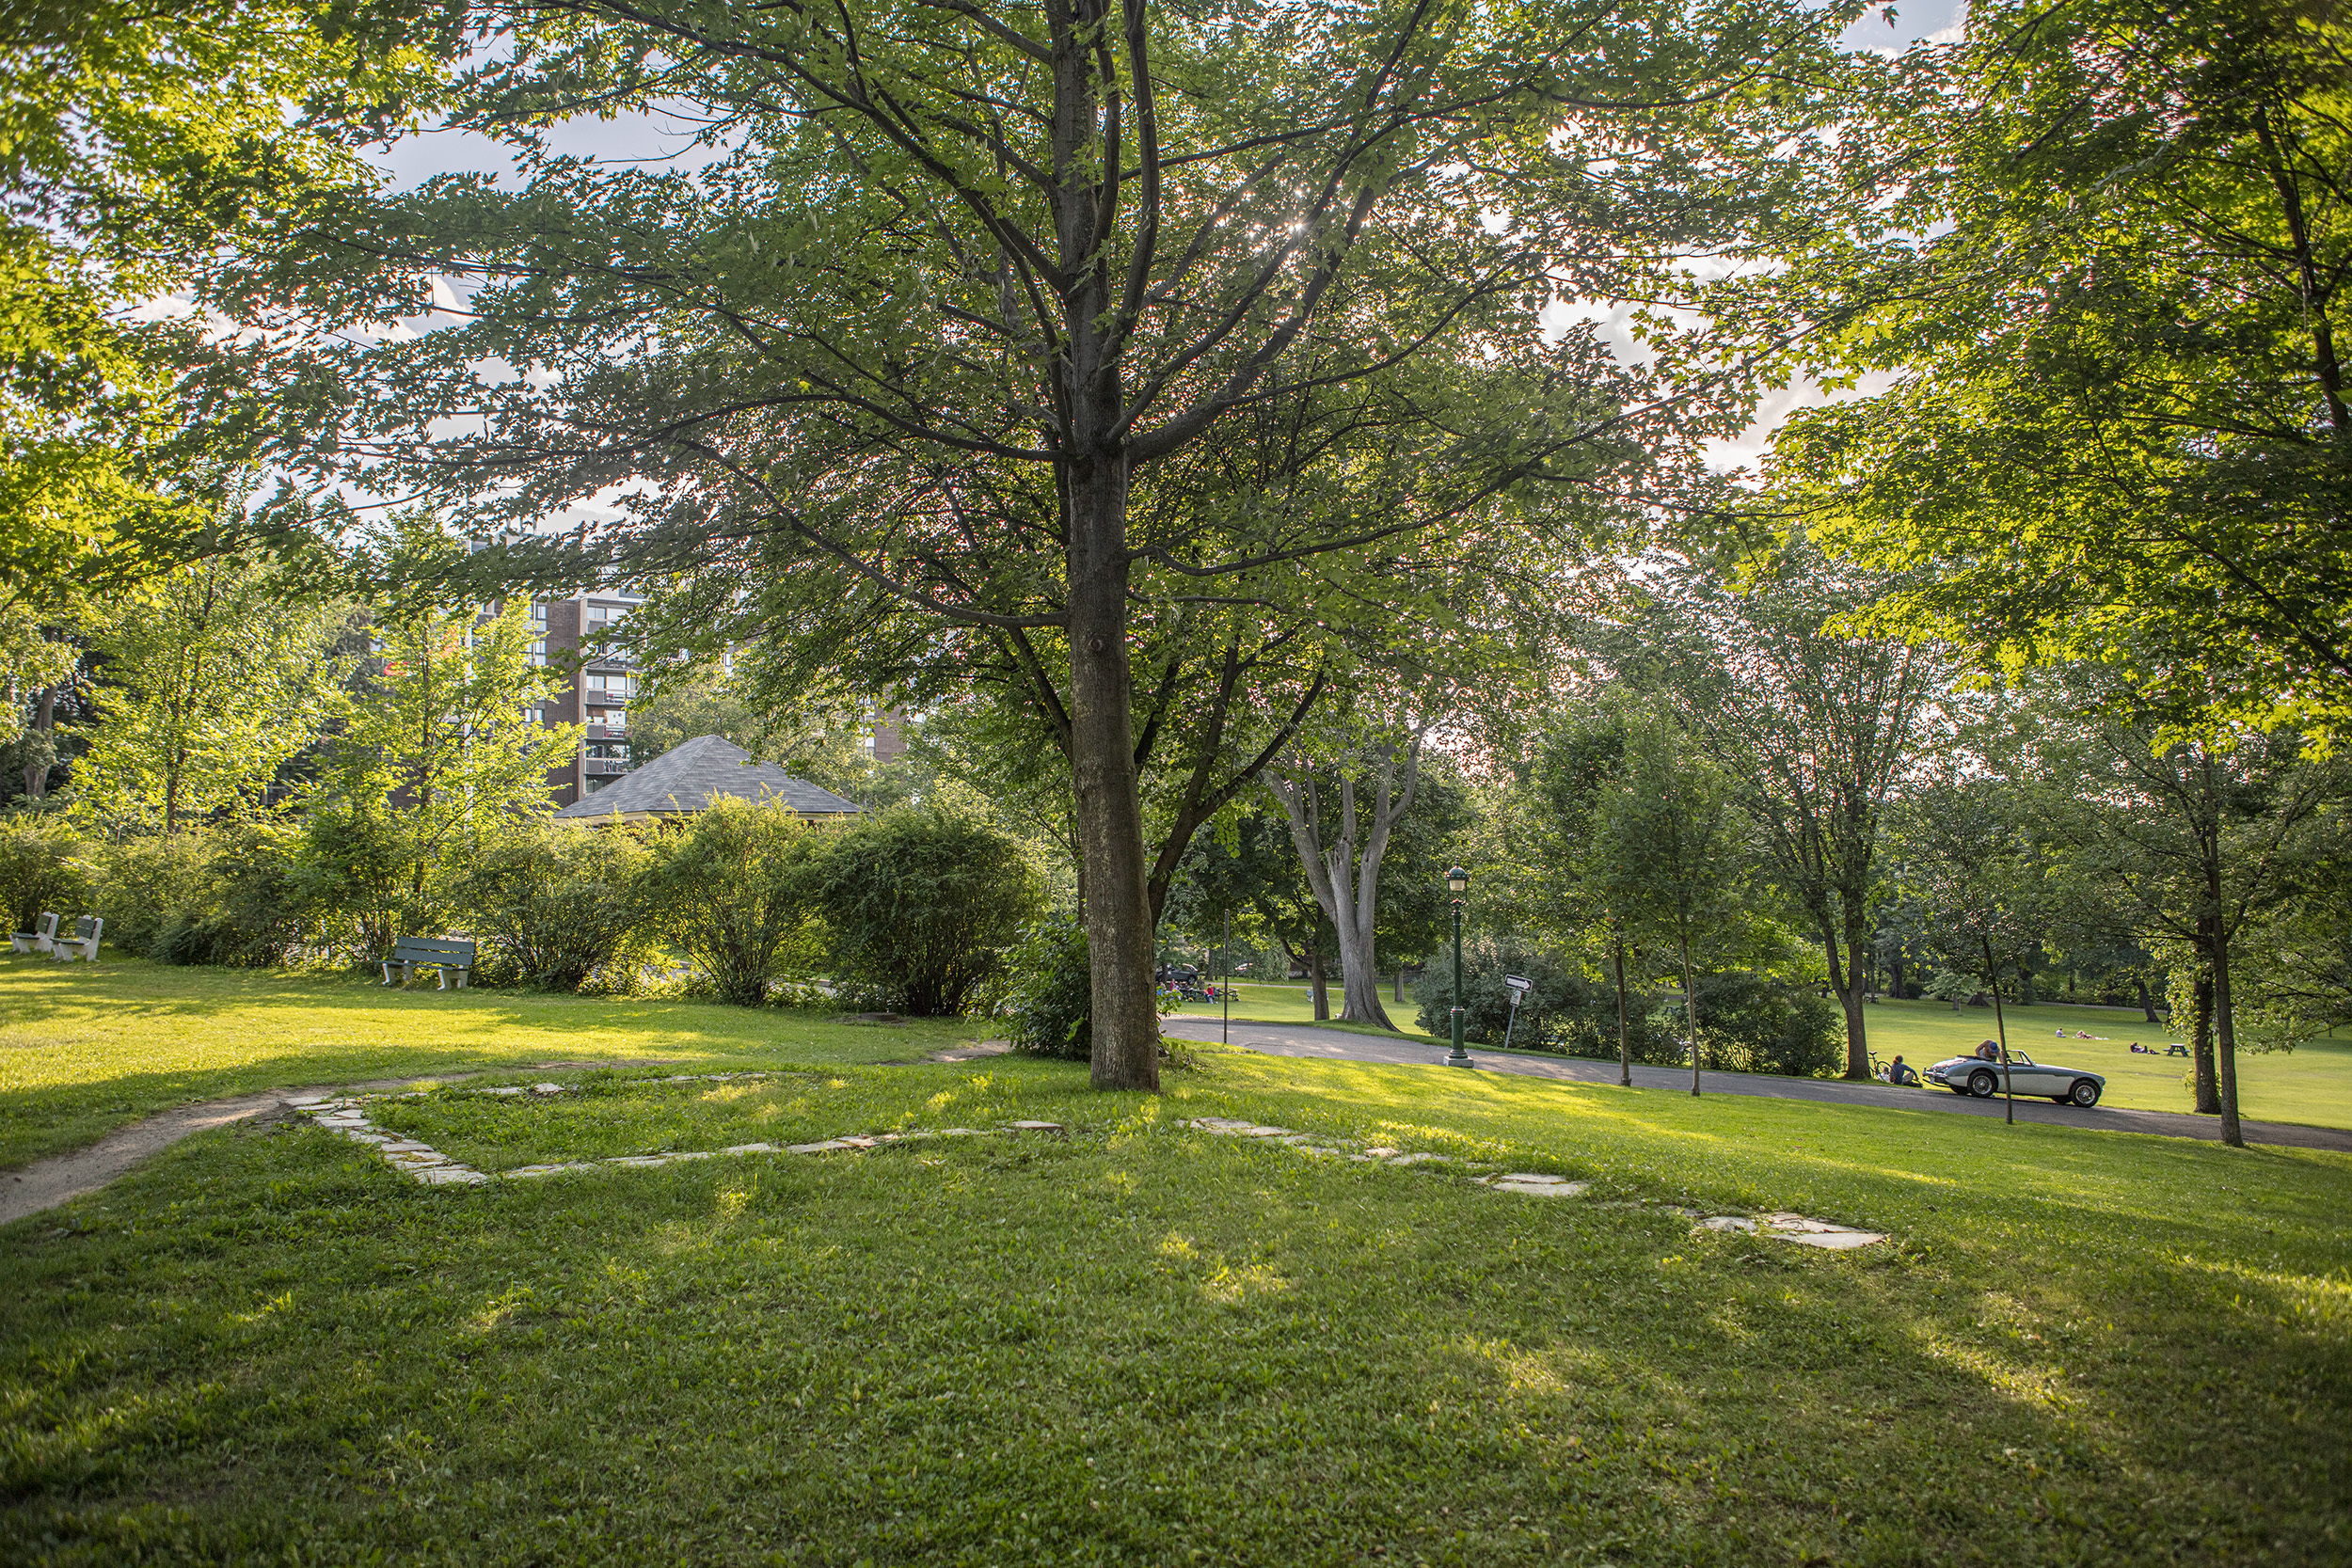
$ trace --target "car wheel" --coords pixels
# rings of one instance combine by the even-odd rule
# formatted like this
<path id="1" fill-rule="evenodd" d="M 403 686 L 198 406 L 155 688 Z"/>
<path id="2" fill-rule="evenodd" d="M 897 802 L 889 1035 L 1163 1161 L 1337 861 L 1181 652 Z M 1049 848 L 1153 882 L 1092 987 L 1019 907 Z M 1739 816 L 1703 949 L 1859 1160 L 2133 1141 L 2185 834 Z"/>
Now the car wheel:
<path id="1" fill-rule="evenodd" d="M 2091 1080 L 2085 1079 L 2074 1082 L 2068 1099 L 2076 1106 L 2087 1108 L 2096 1105 L 2100 1098 L 2101 1086 Z"/>
<path id="2" fill-rule="evenodd" d="M 1974 1096 L 1979 1098 L 1992 1098 L 1997 1091 L 1997 1079 L 1990 1069 L 1978 1069 L 1970 1074 L 1968 1081 L 1968 1091 Z"/>

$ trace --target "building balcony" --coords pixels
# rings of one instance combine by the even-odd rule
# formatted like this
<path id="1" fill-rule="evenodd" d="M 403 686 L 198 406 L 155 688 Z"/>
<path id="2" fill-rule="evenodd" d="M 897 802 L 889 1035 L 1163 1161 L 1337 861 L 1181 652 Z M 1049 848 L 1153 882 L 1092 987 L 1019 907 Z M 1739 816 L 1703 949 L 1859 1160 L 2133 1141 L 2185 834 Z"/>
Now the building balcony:
<path id="1" fill-rule="evenodd" d="M 628 728 L 622 725 L 604 725 L 591 722 L 585 726 L 586 738 L 592 740 L 625 741 L 628 737 Z"/>
<path id="2" fill-rule="evenodd" d="M 586 775 L 592 777 L 616 777 L 628 773 L 634 766 L 631 761 L 591 757 L 583 759 L 583 766 Z"/>

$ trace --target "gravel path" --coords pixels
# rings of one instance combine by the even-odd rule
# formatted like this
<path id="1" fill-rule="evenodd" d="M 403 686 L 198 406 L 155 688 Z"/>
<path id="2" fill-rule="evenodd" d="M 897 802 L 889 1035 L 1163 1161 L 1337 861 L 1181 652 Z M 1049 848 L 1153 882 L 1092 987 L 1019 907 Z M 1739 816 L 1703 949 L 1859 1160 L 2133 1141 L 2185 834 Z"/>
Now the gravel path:
<path id="1" fill-rule="evenodd" d="M 2004 1114 L 2002 1100 L 1980 1101 L 1936 1090 L 1709 1071 L 1702 1074 L 1702 1091 L 1999 1117 Z M 1447 1046 L 1305 1025 L 1233 1022 L 1232 1043 L 1272 1054 L 1404 1065 L 1440 1065 Z M 2014 1108 L 2018 1120 L 2074 1127 L 2219 1140 L 2217 1117 L 2103 1106 L 2087 1109 L 2020 1099 Z M 1614 1062 L 1475 1050 L 1470 1053 L 1480 1069 L 1616 1085 L 1620 1070 Z M 2249 1143 L 2352 1151 L 2352 1132 L 2244 1120 L 2243 1132 Z M 1221 1022 L 1215 1017 L 1181 1014 L 1163 1019 L 1164 1034 L 1199 1041 L 1217 1041 Z M 1637 1088 L 1690 1091 L 1688 1069 L 1636 1065 L 1631 1071 Z"/>

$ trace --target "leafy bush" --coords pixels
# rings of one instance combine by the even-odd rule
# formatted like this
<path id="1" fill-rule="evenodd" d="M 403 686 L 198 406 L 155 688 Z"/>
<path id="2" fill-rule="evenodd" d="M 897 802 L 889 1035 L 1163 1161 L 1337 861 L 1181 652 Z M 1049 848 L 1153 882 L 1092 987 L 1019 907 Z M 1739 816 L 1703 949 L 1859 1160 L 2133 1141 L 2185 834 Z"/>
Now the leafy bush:
<path id="1" fill-rule="evenodd" d="M 991 974 L 1039 903 L 1034 876 L 1012 840 L 986 825 L 935 810 L 909 808 L 874 816 L 828 843 L 818 863 L 817 893 L 828 930 L 830 966 L 848 1001 L 920 1016 L 951 1016 L 962 1010 L 977 985 Z"/>
<path id="2" fill-rule="evenodd" d="M 105 922 L 105 939 L 123 952 L 151 958 L 166 927 L 199 897 L 205 881 L 212 846 L 200 832 L 181 832 L 170 835 L 140 836 L 91 847 L 89 856 L 95 872 L 91 901 Z"/>
<path id="3" fill-rule="evenodd" d="M 1504 1040 L 1513 1001 L 1503 976 L 1516 974 L 1534 982 L 1508 1034 L 1513 1047 L 1553 1051 L 1567 1054 L 1614 1060 L 1620 1053 L 1615 995 L 1612 981 L 1590 979 L 1521 941 L 1487 937 L 1465 942 L 1463 985 L 1465 1043 L 1500 1047 Z M 1430 963 L 1414 989 L 1419 1025 L 1439 1038 L 1450 1038 L 1453 977 L 1450 954 L 1442 954 Z M 1649 997 L 1629 990 L 1629 1041 L 1634 1060 L 1656 1063 L 1680 1059 L 1678 1046 L 1660 1036 L 1648 1018 Z"/>
<path id="4" fill-rule="evenodd" d="M 407 856 L 394 826 L 384 816 L 340 801 L 311 815 L 303 830 L 303 857 L 312 880 L 313 895 L 326 943 L 362 968 L 388 956 L 399 937 L 435 930 L 438 912 L 421 898 L 412 880 L 403 880 Z"/>
<path id="5" fill-rule="evenodd" d="M 1743 970 L 1701 976 L 1696 985 L 1697 1019 L 1703 1066 L 1710 1069 L 1799 1076 L 1834 1075 L 1844 1068 L 1843 1019 L 1836 1006 L 1809 986 L 1777 983 Z M 1683 1026 L 1679 1003 L 1661 1004 L 1653 1021 L 1662 1033 L 1678 1035 Z M 1688 1055 L 1677 1044 L 1674 1061 L 1687 1065 Z"/>
<path id="6" fill-rule="evenodd" d="M 147 949 L 149 956 L 163 963 L 272 967 L 295 959 L 308 944 L 312 922 L 313 883 L 300 859 L 299 834 L 275 824 L 247 824 L 226 829 L 211 835 L 194 873 L 183 877 Z"/>
<path id="7" fill-rule="evenodd" d="M 60 928 L 70 932 L 72 920 L 87 896 L 90 871 L 81 853 L 82 846 L 68 827 L 53 819 L 24 817 L 0 827 L 0 906 L 8 910 L 11 931 L 31 931 L 42 911 L 56 912 L 60 917 Z"/>
<path id="8" fill-rule="evenodd" d="M 1055 914 L 1025 926 L 995 974 L 977 988 L 969 1007 L 974 1014 L 1002 1022 L 1011 1047 L 1025 1053 L 1082 1061 L 1091 1057 L 1091 994 L 1090 952 L 1086 932 L 1076 920 Z"/>
<path id="9" fill-rule="evenodd" d="M 636 837 L 626 831 L 525 820 L 494 840 L 453 881 L 453 897 L 467 917 L 484 980 L 576 992 L 599 972 L 620 963 L 644 918 L 641 880 L 650 857 Z"/>
<path id="10" fill-rule="evenodd" d="M 787 951 L 813 939 L 812 896 L 819 844 L 807 825 L 780 807 L 723 799 L 682 827 L 664 831 L 649 847 L 650 863 L 643 882 L 649 930 L 675 944 L 692 964 L 698 985 L 724 1000 L 747 1006 L 765 1002 L 769 979 L 782 967 Z"/>

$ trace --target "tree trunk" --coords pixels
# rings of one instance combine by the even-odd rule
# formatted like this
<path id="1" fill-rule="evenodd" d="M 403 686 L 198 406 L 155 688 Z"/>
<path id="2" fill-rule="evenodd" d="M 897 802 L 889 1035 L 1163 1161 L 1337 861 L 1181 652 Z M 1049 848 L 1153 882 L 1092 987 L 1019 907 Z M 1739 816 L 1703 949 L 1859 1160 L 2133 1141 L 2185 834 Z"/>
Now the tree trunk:
<path id="1" fill-rule="evenodd" d="M 2153 1006 L 2149 988 L 2144 976 L 2135 978 L 2138 1005 L 2143 1012 L 2144 1022 L 2153 1025 L 2161 1022 Z"/>
<path id="2" fill-rule="evenodd" d="M 2217 1023 L 2221 1141 L 2232 1147 L 2243 1148 L 2245 1145 L 2240 1123 L 2234 1056 L 2235 1038 L 2231 992 L 2229 945 L 2226 932 L 2217 929 L 2213 968 L 2214 1010 Z"/>
<path id="3" fill-rule="evenodd" d="M 1988 975 L 1992 976 L 1990 983 L 1996 1021 L 1996 1037 L 2002 1071 L 2005 1105 L 2005 1121 L 2012 1126 L 2014 1100 L 2010 1066 L 2006 1048 L 2006 1032 L 1998 980 L 1988 939 L 1980 939 Z"/>
<path id="4" fill-rule="evenodd" d="M 1379 871 L 1394 825 L 1408 808 L 1417 789 L 1420 739 L 1417 734 L 1400 762 L 1393 746 L 1381 752 L 1368 820 L 1359 817 L 1356 780 L 1344 763 L 1335 769 L 1341 816 L 1336 836 L 1328 837 L 1314 764 L 1304 764 L 1295 778 L 1270 771 L 1266 786 L 1281 806 L 1309 883 L 1337 935 L 1343 979 L 1343 1020 L 1395 1030 L 1378 994 L 1375 944 Z M 1402 789 L 1395 787 L 1400 765 L 1403 772 Z"/>
<path id="5" fill-rule="evenodd" d="M 1395 973 L 1393 994 L 1393 1001 L 1400 1006 L 1406 1001 L 1405 987 L 1405 966 L 1400 963 Z"/>
<path id="6" fill-rule="evenodd" d="M 2192 1046 L 2195 1109 L 2198 1114 L 2219 1115 L 2221 1105 L 2217 1081 L 2214 1043 L 2215 990 L 2211 962 L 2201 960 L 2193 986 L 2195 1030 Z"/>
<path id="7" fill-rule="evenodd" d="M 1154 1006 L 1154 953 L 1132 726 L 1127 595 L 1130 564 L 1125 548 L 1126 474 L 1123 458 L 1097 454 L 1073 465 L 1066 476 L 1070 507 L 1069 585 L 1073 793 L 1087 894 L 1085 922 L 1089 942 L 1092 1012 L 1091 1083 L 1101 1089 L 1158 1090 L 1159 1029 Z"/>
<path id="8" fill-rule="evenodd" d="M 1687 936 L 1680 943 L 1685 991 L 1686 1018 L 1692 1073 L 1691 1093 L 1695 1097 L 1700 1096 L 1700 1052 L 1695 1031 L 1695 994 Z"/>
<path id="9" fill-rule="evenodd" d="M 24 770 L 24 794 L 29 800 L 38 801 L 45 798 L 47 780 L 55 761 L 54 730 L 57 691 L 54 685 L 42 689 L 36 705 L 31 730 L 40 735 L 42 745 L 27 747 L 28 759 Z"/>
<path id="10" fill-rule="evenodd" d="M 1620 1046 L 1621 1085 L 1630 1085 L 1629 1037 L 1624 969 L 1624 944 L 1621 936 L 1613 942 L 1619 1040 Z"/>
<path id="11" fill-rule="evenodd" d="M 1312 1016 L 1317 1022 L 1328 1021 L 1330 1017 L 1329 1005 L 1322 950 L 1319 942 L 1309 948 L 1307 953 L 1312 1000 Z"/>
<path id="12" fill-rule="evenodd" d="M 1861 911 L 1850 904 L 1846 909 L 1843 963 L 1840 957 L 1838 934 L 1824 913 L 1820 923 L 1830 984 L 1839 1002 L 1845 1020 L 1848 1057 L 1844 1077 L 1849 1081 L 1868 1082 L 1870 1076 L 1860 955 L 1864 944 L 1865 935 Z"/>

